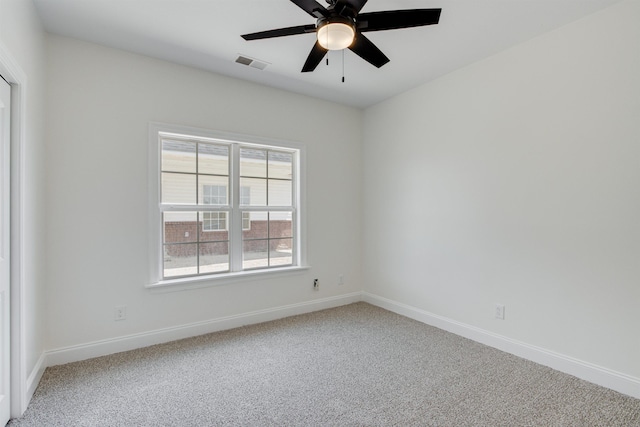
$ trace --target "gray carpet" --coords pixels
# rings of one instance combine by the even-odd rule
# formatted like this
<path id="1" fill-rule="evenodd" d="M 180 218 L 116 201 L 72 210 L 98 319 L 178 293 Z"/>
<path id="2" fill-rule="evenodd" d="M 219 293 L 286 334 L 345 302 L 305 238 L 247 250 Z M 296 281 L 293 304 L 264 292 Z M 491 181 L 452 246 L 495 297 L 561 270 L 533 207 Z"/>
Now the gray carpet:
<path id="1" fill-rule="evenodd" d="M 358 303 L 342 307 L 188 339 L 80 362 L 48 368 L 24 416 L 10 422 L 10 426 L 398 426 L 640 426 L 640 400 L 629 397 L 364 303 Z"/>

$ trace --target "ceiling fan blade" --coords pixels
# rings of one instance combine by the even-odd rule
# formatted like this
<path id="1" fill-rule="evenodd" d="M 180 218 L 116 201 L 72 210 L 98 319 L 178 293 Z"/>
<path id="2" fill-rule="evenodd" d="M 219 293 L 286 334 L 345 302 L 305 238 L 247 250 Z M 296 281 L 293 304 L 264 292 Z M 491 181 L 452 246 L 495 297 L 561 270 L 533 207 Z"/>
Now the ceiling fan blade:
<path id="1" fill-rule="evenodd" d="M 316 42 L 307 58 L 305 63 L 301 71 L 304 72 L 311 72 L 315 70 L 315 69 L 322 60 L 328 51 L 325 49 L 316 41 Z"/>
<path id="2" fill-rule="evenodd" d="M 375 12 L 360 14 L 357 19 L 358 23 L 358 30 L 362 32 L 407 28 L 427 25 L 438 24 L 442 9 L 414 9 L 412 10 L 402 10 Z"/>
<path id="3" fill-rule="evenodd" d="M 334 10 L 340 11 L 344 5 L 345 6 L 346 6 L 353 10 L 355 13 L 357 15 L 367 2 L 367 0 L 338 0 L 336 6 Z"/>
<path id="4" fill-rule="evenodd" d="M 292 35 L 303 34 L 316 31 L 315 25 L 309 24 L 311 25 L 303 25 L 299 26 L 276 29 L 242 35 L 241 37 L 248 41 L 251 40 L 263 39 L 277 37 L 287 36 Z"/>
<path id="5" fill-rule="evenodd" d="M 381 51 L 367 38 L 362 34 L 358 33 L 353 44 L 349 48 L 349 49 L 368 62 L 379 68 L 391 60 Z"/>
<path id="6" fill-rule="evenodd" d="M 318 3 L 314 0 L 290 0 L 295 4 L 309 14 L 315 18 L 327 17 L 329 13 L 325 7 Z"/>

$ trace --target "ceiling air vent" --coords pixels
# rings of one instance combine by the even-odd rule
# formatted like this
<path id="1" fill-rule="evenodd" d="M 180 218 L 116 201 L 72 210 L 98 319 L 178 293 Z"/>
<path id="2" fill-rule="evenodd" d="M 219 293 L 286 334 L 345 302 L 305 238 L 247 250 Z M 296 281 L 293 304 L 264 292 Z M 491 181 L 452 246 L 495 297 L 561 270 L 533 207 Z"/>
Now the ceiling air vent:
<path id="1" fill-rule="evenodd" d="M 239 55 L 235 62 L 255 68 L 260 70 L 264 70 L 269 64 L 269 63 L 252 58 L 246 56 L 240 55 Z"/>

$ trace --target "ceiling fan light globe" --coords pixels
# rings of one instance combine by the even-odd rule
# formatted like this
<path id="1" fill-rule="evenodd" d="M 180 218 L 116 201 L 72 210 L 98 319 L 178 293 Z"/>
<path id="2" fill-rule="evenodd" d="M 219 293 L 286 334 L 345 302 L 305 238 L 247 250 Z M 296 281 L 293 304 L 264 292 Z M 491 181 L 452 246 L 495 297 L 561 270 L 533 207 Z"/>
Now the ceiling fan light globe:
<path id="1" fill-rule="evenodd" d="M 328 50 L 341 50 L 349 47 L 353 43 L 355 36 L 355 30 L 353 26 L 343 23 L 337 22 L 339 23 L 328 23 L 317 29 L 317 38 L 319 45 Z"/>

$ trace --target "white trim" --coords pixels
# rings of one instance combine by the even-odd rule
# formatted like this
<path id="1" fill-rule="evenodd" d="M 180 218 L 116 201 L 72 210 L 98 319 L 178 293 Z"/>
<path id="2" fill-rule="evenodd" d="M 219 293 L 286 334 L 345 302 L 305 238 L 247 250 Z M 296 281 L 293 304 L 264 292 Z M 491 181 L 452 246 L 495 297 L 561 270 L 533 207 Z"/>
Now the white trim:
<path id="1" fill-rule="evenodd" d="M 194 135 L 198 135 L 198 139 L 211 139 L 211 142 L 221 142 L 236 143 L 240 142 L 244 145 L 249 145 L 253 144 L 263 146 L 263 145 L 270 146 L 274 148 L 289 148 L 295 150 L 301 150 L 305 148 L 305 145 L 301 143 L 282 139 L 273 139 L 253 135 L 230 132 L 173 124 L 158 122 L 149 122 L 150 133 L 155 133 L 156 135 L 152 140 L 157 141 L 157 133 L 161 132 L 186 136 L 190 137 Z"/>
<path id="2" fill-rule="evenodd" d="M 109 339 L 101 340 L 88 343 L 46 351 L 46 366 L 51 366 L 68 363 L 130 350 L 219 331 L 275 320 L 291 316 L 340 306 L 361 301 L 361 291 L 348 294 L 261 310 L 178 326 Z"/>
<path id="3" fill-rule="evenodd" d="M 162 244 L 162 240 L 161 227 L 157 227 L 161 220 L 161 214 L 158 208 L 159 201 L 161 200 L 159 180 L 160 178 L 161 152 L 158 148 L 159 141 L 158 136 L 162 127 L 152 122 L 149 126 L 149 140 L 147 146 L 148 151 L 147 155 L 148 159 L 148 231 L 148 254 L 149 278 L 151 283 L 157 283 L 162 277 L 162 264 L 158 258 L 158 251 Z"/>
<path id="4" fill-rule="evenodd" d="M 31 400 L 42 377 L 46 368 L 46 353 L 42 353 L 33 369 L 31 373 L 28 377 L 26 381 L 26 394 L 29 402 Z"/>
<path id="5" fill-rule="evenodd" d="M 245 270 L 240 272 L 220 273 L 215 275 L 203 276 L 192 276 L 174 279 L 168 279 L 160 281 L 156 283 L 145 285 L 146 289 L 163 292 L 169 292 L 215 286 L 227 285 L 244 281 L 251 280 L 282 277 L 288 275 L 298 273 L 302 273 L 311 268 L 310 266 L 299 267 L 297 266 L 289 266 L 287 267 L 275 267 L 251 270 Z"/>
<path id="6" fill-rule="evenodd" d="M 640 379 L 606 368 L 503 336 L 460 322 L 441 316 L 398 302 L 363 291 L 363 301 L 427 324 L 495 348 L 585 380 L 617 391 L 636 398 L 640 398 Z"/>
<path id="7" fill-rule="evenodd" d="M 24 309 L 23 281 L 25 276 L 24 257 L 24 247 L 23 243 L 25 235 L 23 213 L 25 212 L 23 192 L 23 184 L 25 180 L 25 163 L 24 148 L 26 144 L 26 95 L 28 86 L 26 74 L 9 53 L 8 49 L 0 42 L 0 72 L 3 76 L 12 85 L 11 102 L 11 287 L 11 417 L 20 417 L 26 409 L 31 397 L 28 393 L 26 369 L 26 349 Z"/>
<path id="8" fill-rule="evenodd" d="M 232 226 L 232 230 L 229 234 L 230 239 L 229 244 L 229 272 L 237 272 L 242 270 L 242 257 L 243 253 L 242 238 L 242 230 L 238 236 L 236 228 L 239 220 L 242 223 L 241 212 L 238 208 L 240 192 L 240 179 L 234 178 L 240 174 L 240 147 L 237 143 L 230 146 L 229 170 L 231 199 L 234 201 L 235 205 L 231 212 L 230 218 Z"/>

